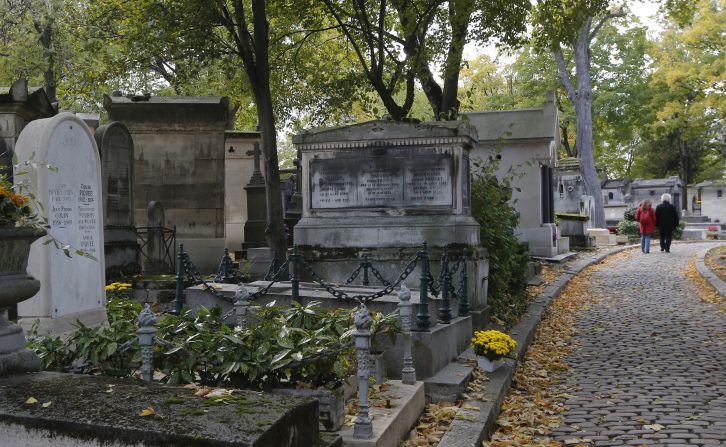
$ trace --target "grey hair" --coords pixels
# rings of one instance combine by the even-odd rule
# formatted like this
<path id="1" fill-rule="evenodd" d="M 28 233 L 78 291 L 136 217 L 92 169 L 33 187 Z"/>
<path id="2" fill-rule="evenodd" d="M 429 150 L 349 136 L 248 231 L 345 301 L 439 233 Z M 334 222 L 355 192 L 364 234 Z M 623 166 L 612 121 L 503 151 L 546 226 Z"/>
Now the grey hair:
<path id="1" fill-rule="evenodd" d="M 668 202 L 670 203 L 672 199 L 670 194 L 666 193 L 664 193 L 663 195 L 662 193 L 661 200 L 663 202 Z"/>

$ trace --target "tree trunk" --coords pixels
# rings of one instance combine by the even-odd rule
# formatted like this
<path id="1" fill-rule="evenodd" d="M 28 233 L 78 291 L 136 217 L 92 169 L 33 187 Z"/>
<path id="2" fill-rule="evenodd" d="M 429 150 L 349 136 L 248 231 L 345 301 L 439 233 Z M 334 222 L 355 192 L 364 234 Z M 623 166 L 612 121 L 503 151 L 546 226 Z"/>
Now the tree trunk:
<path id="1" fill-rule="evenodd" d="M 683 188 L 681 198 L 681 209 L 688 209 L 688 203 L 687 186 L 691 179 L 690 161 L 688 156 L 688 152 L 687 141 L 681 141 L 680 132 L 679 133 L 679 145 L 682 149 L 681 154 L 681 176 L 683 183 Z"/>
<path id="2" fill-rule="evenodd" d="M 287 246 L 284 223 L 277 150 L 275 118 L 273 113 L 271 97 L 268 83 L 266 91 L 255 95 L 257 102 L 257 113 L 260 127 L 261 143 L 261 150 L 264 162 L 267 214 L 267 225 L 265 231 L 266 240 L 272 252 L 273 257 L 283 261 L 287 256 Z"/>
<path id="3" fill-rule="evenodd" d="M 45 91 L 51 103 L 57 102 L 56 78 L 54 70 L 54 54 L 52 46 L 53 22 L 50 17 L 45 17 L 45 23 L 38 22 L 34 22 L 34 26 L 39 34 L 39 39 L 44 51 L 48 64 L 44 73 L 44 83 Z"/>
<path id="4" fill-rule="evenodd" d="M 469 23 L 472 12 L 473 2 L 467 0 L 461 1 L 449 1 L 449 20 L 452 34 L 445 63 L 443 81 L 443 93 L 439 110 L 436 119 L 450 119 L 458 114 L 460 104 L 458 98 L 458 84 L 464 47 L 468 30 Z"/>
<path id="5" fill-rule="evenodd" d="M 568 96 L 575 109 L 576 115 L 576 127 L 577 131 L 575 147 L 580 159 L 582 174 L 589 195 L 593 196 L 594 206 L 594 213 L 593 220 L 596 227 L 605 228 L 604 206 L 600 183 L 596 171 L 594 156 L 592 121 L 592 106 L 590 72 L 590 57 L 589 46 L 591 37 L 590 32 L 592 18 L 588 17 L 579 30 L 573 46 L 577 81 L 577 90 L 572 84 L 561 49 L 558 44 L 553 50 L 559 74 Z"/>
<path id="6" fill-rule="evenodd" d="M 589 39 L 591 20 L 586 20 L 580 30 L 575 45 L 574 50 L 577 81 L 576 107 L 577 127 L 576 145 L 580 157 L 583 177 L 588 193 L 594 199 L 594 224 L 600 228 L 605 228 L 604 206 L 600 182 L 598 178 L 595 164 L 594 155 L 592 120 L 592 102 L 591 91 Z"/>
<path id="7" fill-rule="evenodd" d="M 254 92 L 261 137 L 261 150 L 264 162 L 267 214 L 265 235 L 273 257 L 280 260 L 287 259 L 287 245 L 284 227 L 284 220 L 277 151 L 276 128 L 272 98 L 270 89 L 269 34 L 265 0 L 253 0 L 252 5 L 254 28 L 254 61 L 244 64 Z"/>

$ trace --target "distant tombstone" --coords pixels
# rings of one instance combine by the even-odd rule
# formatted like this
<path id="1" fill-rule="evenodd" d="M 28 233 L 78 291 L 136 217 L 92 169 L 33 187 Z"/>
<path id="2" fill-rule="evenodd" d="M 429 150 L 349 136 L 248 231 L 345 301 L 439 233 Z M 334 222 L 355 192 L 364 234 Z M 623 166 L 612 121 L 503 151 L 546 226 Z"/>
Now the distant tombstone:
<path id="1" fill-rule="evenodd" d="M 150 201 L 147 207 L 147 220 L 148 238 L 146 246 L 147 251 L 143 268 L 144 274 L 153 274 L 172 273 L 172 268 L 166 256 L 166 246 L 164 238 L 165 213 L 162 203 L 158 201 Z"/>
<path id="2" fill-rule="evenodd" d="M 134 218 L 133 174 L 134 168 L 134 149 L 132 137 L 125 125 L 119 122 L 114 122 L 99 127 L 94 134 L 101 158 L 102 181 L 103 189 L 106 272 L 107 277 L 118 277 L 134 275 L 140 273 L 138 258 L 139 247 L 137 242 Z"/>
<path id="3" fill-rule="evenodd" d="M 52 244 L 44 245 L 38 240 L 32 245 L 27 271 L 41 282 L 41 289 L 34 297 L 18 305 L 19 324 L 27 328 L 39 320 L 39 331 L 56 333 L 70 331 L 77 320 L 89 326 L 106 322 L 105 303 L 105 279 L 101 173 L 99 156 L 95 141 L 88 128 L 81 119 L 70 113 L 62 113 L 51 118 L 32 121 L 20 134 L 16 147 L 18 161 L 33 161 L 38 167 L 25 179 L 16 177 L 16 181 L 27 180 L 29 187 L 43 206 L 39 212 L 48 219 L 50 233 L 59 243 L 71 245 L 71 258 Z M 82 250 L 96 260 L 76 254 L 75 249 Z M 53 169 L 45 169 L 48 164 Z"/>

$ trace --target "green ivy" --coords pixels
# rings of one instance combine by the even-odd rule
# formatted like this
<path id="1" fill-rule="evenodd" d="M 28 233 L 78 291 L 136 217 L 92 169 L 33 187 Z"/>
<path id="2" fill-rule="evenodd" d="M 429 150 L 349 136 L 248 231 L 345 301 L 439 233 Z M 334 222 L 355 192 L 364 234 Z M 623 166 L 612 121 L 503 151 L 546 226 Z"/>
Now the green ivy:
<path id="1" fill-rule="evenodd" d="M 527 270 L 529 258 L 528 247 L 517 239 L 515 232 L 520 217 L 512 205 L 512 180 L 519 176 L 511 167 L 501 179 L 495 175 L 500 162 L 491 159 L 485 160 L 475 160 L 473 178 L 471 187 L 472 205 L 472 215 L 480 225 L 480 233 L 481 245 L 487 249 L 489 258 L 488 301 L 492 309 L 492 315 L 508 324 L 514 324 L 526 310 L 529 305 L 526 292 L 527 280 Z"/>

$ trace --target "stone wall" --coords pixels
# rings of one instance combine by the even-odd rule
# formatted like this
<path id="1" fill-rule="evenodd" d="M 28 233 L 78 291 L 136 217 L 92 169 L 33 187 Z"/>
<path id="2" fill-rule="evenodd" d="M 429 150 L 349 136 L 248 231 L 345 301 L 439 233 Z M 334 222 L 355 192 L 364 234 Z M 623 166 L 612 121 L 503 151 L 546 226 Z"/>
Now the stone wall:
<path id="1" fill-rule="evenodd" d="M 225 241 L 225 131 L 230 122 L 231 115 L 228 97 L 142 97 L 104 96 L 104 104 L 110 119 L 124 123 L 132 134 L 135 152 L 134 174 L 135 222 L 146 222 L 146 206 L 151 200 L 164 204 L 167 227 L 177 226 L 177 243 L 182 242 L 197 266 L 204 270 L 214 269 L 220 260 Z"/>

